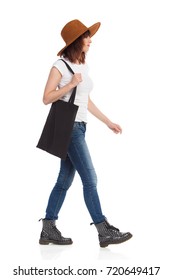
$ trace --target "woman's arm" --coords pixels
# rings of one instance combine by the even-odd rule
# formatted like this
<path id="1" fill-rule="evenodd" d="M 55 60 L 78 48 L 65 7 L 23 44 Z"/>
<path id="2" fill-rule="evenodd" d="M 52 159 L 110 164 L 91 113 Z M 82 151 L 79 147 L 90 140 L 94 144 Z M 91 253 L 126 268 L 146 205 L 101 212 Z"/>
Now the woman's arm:
<path id="1" fill-rule="evenodd" d="M 62 77 L 62 76 L 58 69 L 54 67 L 52 67 L 46 84 L 43 96 L 43 103 L 46 105 L 54 102 L 61 98 L 61 97 L 67 93 L 76 86 L 78 85 L 78 83 L 82 81 L 81 74 L 79 73 L 75 73 L 72 78 L 72 79 L 68 84 L 63 87 L 59 89 L 57 89 L 57 88 Z"/>
<path id="2" fill-rule="evenodd" d="M 104 123 L 114 132 L 118 134 L 118 133 L 122 133 L 122 129 L 119 125 L 114 123 L 109 119 L 108 118 L 108 117 L 103 114 L 92 101 L 89 96 L 88 105 L 88 111 L 97 118 Z"/>

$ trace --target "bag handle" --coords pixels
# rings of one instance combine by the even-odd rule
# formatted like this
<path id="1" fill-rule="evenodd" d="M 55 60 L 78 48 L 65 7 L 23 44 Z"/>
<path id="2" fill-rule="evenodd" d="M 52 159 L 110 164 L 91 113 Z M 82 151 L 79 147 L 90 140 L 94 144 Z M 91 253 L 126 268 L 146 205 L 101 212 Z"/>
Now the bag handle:
<path id="1" fill-rule="evenodd" d="M 74 103 L 75 98 L 76 94 L 77 86 L 74 88 L 73 89 L 72 93 L 68 102 L 70 103 Z M 62 59 L 59 60 L 62 60 L 64 62 L 70 72 L 74 75 L 75 74 L 73 70 L 71 68 L 67 62 Z"/>

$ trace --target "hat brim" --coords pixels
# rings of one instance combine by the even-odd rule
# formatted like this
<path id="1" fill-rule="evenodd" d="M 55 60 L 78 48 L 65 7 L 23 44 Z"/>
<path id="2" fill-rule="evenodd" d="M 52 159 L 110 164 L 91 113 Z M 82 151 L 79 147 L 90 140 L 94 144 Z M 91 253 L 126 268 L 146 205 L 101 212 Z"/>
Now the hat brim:
<path id="1" fill-rule="evenodd" d="M 62 52 L 71 44 L 78 38 L 87 31 L 89 30 L 90 32 L 90 37 L 92 37 L 98 30 L 101 24 L 102 23 L 98 22 L 94 24 L 88 28 L 86 28 L 86 30 L 80 34 L 77 34 L 79 35 L 75 38 L 73 38 L 73 39 L 70 43 L 69 41 L 67 45 L 66 43 L 66 46 L 60 50 L 57 54 L 57 56 L 61 56 Z"/>

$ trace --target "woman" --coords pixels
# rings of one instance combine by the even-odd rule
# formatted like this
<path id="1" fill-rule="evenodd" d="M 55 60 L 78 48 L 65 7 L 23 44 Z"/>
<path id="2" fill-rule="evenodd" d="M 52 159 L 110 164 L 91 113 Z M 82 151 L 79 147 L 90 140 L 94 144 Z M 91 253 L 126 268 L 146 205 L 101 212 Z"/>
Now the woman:
<path id="1" fill-rule="evenodd" d="M 66 44 L 64 48 L 59 51 L 58 56 L 65 60 L 73 70 L 75 74 L 72 77 L 64 62 L 60 59 L 55 62 L 50 72 L 44 93 L 43 100 L 44 104 L 49 104 L 60 99 L 68 101 L 73 88 L 77 86 L 77 91 L 75 100 L 75 104 L 79 106 L 73 129 L 73 130 L 66 160 L 61 160 L 60 172 L 56 183 L 50 195 L 46 211 L 46 215 L 43 220 L 43 227 L 39 242 L 41 244 L 47 244 L 51 243 L 65 245 L 72 244 L 72 239 L 63 237 L 60 231 L 56 227 L 55 222 L 58 218 L 58 215 L 65 198 L 67 191 L 71 185 L 76 171 L 78 172 L 83 184 L 83 190 L 85 203 L 95 226 L 98 232 L 100 246 L 105 247 L 111 244 L 116 244 L 124 242 L 132 237 L 131 233 L 122 233 L 116 228 L 109 224 L 102 212 L 99 197 L 97 191 L 97 179 L 95 171 L 85 139 L 85 135 L 87 119 L 87 110 L 97 118 L 108 126 L 109 129 L 118 134 L 122 132 L 121 127 L 110 120 L 99 110 L 89 97 L 89 94 L 92 88 L 92 82 L 88 74 L 88 68 L 85 59 L 91 43 L 91 37 L 96 33 L 100 26 L 99 22 L 88 28 L 78 20 L 74 20 L 67 23 L 62 30 L 61 34 Z"/>

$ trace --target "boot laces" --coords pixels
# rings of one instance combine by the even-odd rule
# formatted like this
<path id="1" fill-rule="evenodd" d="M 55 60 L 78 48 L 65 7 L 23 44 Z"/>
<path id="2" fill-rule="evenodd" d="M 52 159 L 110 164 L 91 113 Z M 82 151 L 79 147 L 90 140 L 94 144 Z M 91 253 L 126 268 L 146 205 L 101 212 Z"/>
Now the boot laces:
<path id="1" fill-rule="evenodd" d="M 119 233 L 119 229 L 109 224 L 107 220 L 105 220 L 106 225 L 107 229 L 110 229 L 114 231 L 118 231 Z M 91 225 L 95 224 L 93 223 L 93 222 L 89 224 Z"/>
<path id="2" fill-rule="evenodd" d="M 61 232 L 57 229 L 56 225 L 52 225 L 52 229 L 57 233 L 59 233 L 57 234 L 61 236 Z"/>
<path id="3" fill-rule="evenodd" d="M 110 229 L 114 231 L 118 231 L 119 233 L 119 229 L 115 227 L 112 225 L 111 225 L 106 221 L 105 220 L 107 228 L 108 229 Z"/>

